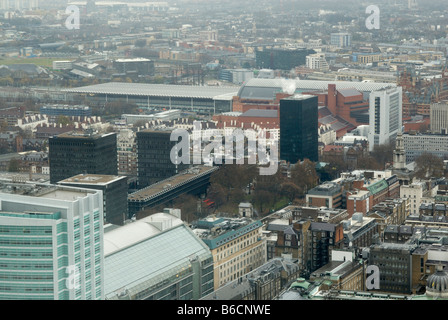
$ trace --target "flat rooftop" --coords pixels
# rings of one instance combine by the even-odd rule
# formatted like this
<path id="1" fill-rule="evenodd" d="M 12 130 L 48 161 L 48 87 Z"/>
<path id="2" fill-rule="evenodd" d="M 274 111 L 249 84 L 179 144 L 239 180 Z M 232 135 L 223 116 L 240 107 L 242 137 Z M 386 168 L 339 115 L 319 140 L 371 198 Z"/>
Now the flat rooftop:
<path id="1" fill-rule="evenodd" d="M 150 199 L 155 196 L 173 189 L 179 185 L 187 182 L 191 179 L 194 179 L 201 175 L 215 171 L 218 169 L 217 167 L 197 166 L 184 171 L 176 175 L 142 189 L 133 193 L 128 196 L 128 201 L 145 201 Z"/>
<path id="2" fill-rule="evenodd" d="M 111 175 L 89 174 L 81 174 L 62 180 L 57 183 L 62 184 L 68 184 L 77 185 L 75 184 L 84 185 L 101 185 L 101 186 L 109 184 L 117 181 L 121 179 L 125 179 L 127 177 L 121 176 Z"/>
<path id="3" fill-rule="evenodd" d="M 90 193 L 95 193 L 99 191 L 94 190 L 77 188 L 73 187 L 68 187 L 56 185 L 47 184 L 29 183 L 14 183 L 7 181 L 0 181 L 0 194 L 10 194 L 44 198 L 71 201 L 76 200 L 79 198 L 86 197 Z"/>
<path id="4" fill-rule="evenodd" d="M 89 134 L 91 133 L 83 132 L 72 131 L 70 132 L 63 133 L 58 135 L 57 138 L 64 138 L 83 139 L 98 139 L 106 136 L 115 134 L 116 133 L 99 134 L 95 133 Z"/>
<path id="5" fill-rule="evenodd" d="M 225 97 L 229 95 L 233 97 L 237 95 L 239 87 L 202 86 L 175 85 L 155 84 L 130 83 L 118 82 L 110 82 L 108 83 L 100 84 L 60 90 L 63 92 L 77 93 L 98 94 L 121 95 L 137 96 L 160 97 L 194 98 L 211 99 L 217 99 L 221 96 Z"/>

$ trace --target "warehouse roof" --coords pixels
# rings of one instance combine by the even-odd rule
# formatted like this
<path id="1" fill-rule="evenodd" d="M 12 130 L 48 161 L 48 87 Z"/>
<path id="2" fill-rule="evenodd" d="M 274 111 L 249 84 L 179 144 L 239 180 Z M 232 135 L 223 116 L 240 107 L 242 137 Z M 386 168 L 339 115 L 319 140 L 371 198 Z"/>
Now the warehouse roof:
<path id="1" fill-rule="evenodd" d="M 132 83 L 118 82 L 109 82 L 100 84 L 74 88 L 63 89 L 62 92 L 96 94 L 123 95 L 157 97 L 169 97 L 192 98 L 197 98 L 226 100 L 230 97 L 236 96 L 239 88 L 235 87 L 205 86 L 172 85 L 158 84 Z"/>
<path id="2" fill-rule="evenodd" d="M 362 92 L 370 92 L 380 90 L 389 87 L 396 87 L 395 84 L 388 83 L 366 82 L 338 81 L 299 80 L 297 79 L 280 79 L 282 78 L 271 79 L 253 78 L 246 82 L 240 89 L 238 93 L 238 96 L 243 99 L 269 99 L 274 100 L 276 93 L 284 92 L 286 93 L 300 93 L 307 90 L 327 90 L 329 84 L 336 84 L 336 90 L 353 89 Z M 295 88 L 295 92 L 290 91 Z"/>

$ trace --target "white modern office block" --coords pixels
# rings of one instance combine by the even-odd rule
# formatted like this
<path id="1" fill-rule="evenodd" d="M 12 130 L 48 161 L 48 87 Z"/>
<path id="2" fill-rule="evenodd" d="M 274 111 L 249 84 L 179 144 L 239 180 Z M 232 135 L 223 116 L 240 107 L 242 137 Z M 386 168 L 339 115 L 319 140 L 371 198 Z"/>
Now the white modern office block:
<path id="1" fill-rule="evenodd" d="M 439 134 L 448 134 L 448 101 L 438 103 L 434 103 L 430 105 L 430 128 L 432 133 Z"/>
<path id="2" fill-rule="evenodd" d="M 401 132 L 402 122 L 402 87 L 391 87 L 371 92 L 369 98 L 369 135 L 368 133 L 369 147 L 371 152 L 375 146 L 393 142 L 398 133 Z"/>
<path id="3" fill-rule="evenodd" d="M 103 274 L 104 270 L 103 243 L 103 198 L 102 191 L 50 185 L 0 183 L 0 299 L 7 300 L 13 299 L 20 300 L 95 300 L 104 299 L 104 285 Z"/>

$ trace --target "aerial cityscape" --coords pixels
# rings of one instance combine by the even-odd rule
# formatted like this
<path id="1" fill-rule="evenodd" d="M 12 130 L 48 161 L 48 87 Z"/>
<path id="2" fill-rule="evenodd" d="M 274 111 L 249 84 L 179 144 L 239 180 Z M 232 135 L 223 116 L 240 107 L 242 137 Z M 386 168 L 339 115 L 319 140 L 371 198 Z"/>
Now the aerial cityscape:
<path id="1" fill-rule="evenodd" d="M 285 301 L 409 301 L 448 300 L 448 0 L 339 0 L 171 0 L 156 2 L 141 0 L 0 0 L 0 300 L 159 300 L 182 301 L 175 314 L 201 316 L 271 314 L 270 304 Z M 217 311 L 207 305 L 222 300 L 222 308 Z"/>

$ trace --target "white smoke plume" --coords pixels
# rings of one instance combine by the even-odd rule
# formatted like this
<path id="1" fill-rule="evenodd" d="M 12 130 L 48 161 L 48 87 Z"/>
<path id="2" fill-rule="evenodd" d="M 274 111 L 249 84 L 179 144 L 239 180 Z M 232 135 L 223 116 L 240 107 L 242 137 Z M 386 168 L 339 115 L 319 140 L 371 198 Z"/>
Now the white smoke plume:
<path id="1" fill-rule="evenodd" d="M 296 81 L 293 79 L 282 79 L 281 82 L 283 92 L 291 95 L 295 93 L 296 89 Z"/>

